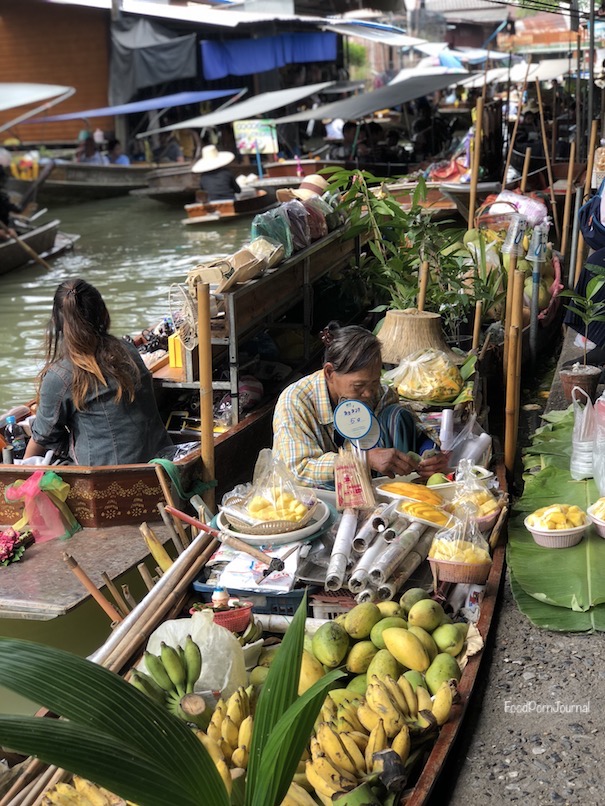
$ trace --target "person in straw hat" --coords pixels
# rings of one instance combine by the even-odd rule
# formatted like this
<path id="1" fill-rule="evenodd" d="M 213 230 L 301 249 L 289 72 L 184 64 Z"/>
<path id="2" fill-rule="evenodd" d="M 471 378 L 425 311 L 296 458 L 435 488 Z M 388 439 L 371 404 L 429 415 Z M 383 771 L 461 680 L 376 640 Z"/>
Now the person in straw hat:
<path id="1" fill-rule="evenodd" d="M 286 202 L 295 199 L 302 201 L 307 200 L 315 196 L 322 196 L 328 189 L 328 182 L 323 176 L 316 174 L 305 177 L 297 189 L 289 188 L 280 189 L 276 191 L 276 196 L 279 202 Z"/>
<path id="2" fill-rule="evenodd" d="M 235 159 L 235 155 L 228 151 L 219 151 L 214 144 L 203 146 L 201 158 L 192 166 L 192 172 L 201 174 L 200 181 L 200 188 L 207 193 L 209 201 L 228 200 L 233 200 L 241 190 L 239 185 L 227 167 Z"/>

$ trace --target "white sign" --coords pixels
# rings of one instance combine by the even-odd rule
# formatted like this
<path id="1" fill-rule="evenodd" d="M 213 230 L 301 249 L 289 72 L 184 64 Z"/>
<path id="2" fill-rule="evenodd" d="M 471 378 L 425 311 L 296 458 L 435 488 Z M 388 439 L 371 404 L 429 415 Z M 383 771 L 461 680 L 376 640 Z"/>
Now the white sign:
<path id="1" fill-rule="evenodd" d="M 371 410 L 365 403 L 355 400 L 345 400 L 338 405 L 334 412 L 334 425 L 339 434 L 349 440 L 356 440 L 361 439 L 366 436 L 372 427 L 372 423 L 375 418 Z"/>

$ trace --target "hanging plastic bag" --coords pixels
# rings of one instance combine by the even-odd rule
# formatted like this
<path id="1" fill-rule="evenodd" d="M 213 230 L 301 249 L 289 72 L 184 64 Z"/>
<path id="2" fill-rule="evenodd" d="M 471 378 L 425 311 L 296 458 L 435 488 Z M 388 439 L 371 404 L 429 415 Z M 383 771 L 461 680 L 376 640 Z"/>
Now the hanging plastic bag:
<path id="1" fill-rule="evenodd" d="M 459 370 L 444 352 L 434 349 L 421 349 L 405 357 L 397 368 L 384 374 L 385 379 L 395 385 L 400 396 L 407 399 L 425 401 L 432 401 L 442 403 L 452 401 L 462 390 L 464 383 Z"/>
<path id="2" fill-rule="evenodd" d="M 284 259 L 289 258 L 293 252 L 293 244 L 292 235 L 288 219 L 279 213 L 279 208 L 275 208 L 255 216 L 252 222 L 251 229 L 251 238 L 253 239 L 264 236 L 278 243 L 282 244 L 284 251 Z"/>
<path id="3" fill-rule="evenodd" d="M 450 446 L 450 467 L 457 467 L 462 459 L 468 459 L 473 465 L 488 466 L 491 453 L 492 441 L 490 435 L 485 432 L 477 422 L 477 414 L 472 414 L 464 427 L 454 438 Z"/>
<path id="4" fill-rule="evenodd" d="M 593 476 L 599 491 L 600 496 L 605 496 L 605 397 L 603 394 L 596 402 L 594 406 L 595 416 L 595 434 L 593 448 Z"/>
<path id="5" fill-rule="evenodd" d="M 5 499 L 11 503 L 24 501 L 24 516 L 14 525 L 15 531 L 22 531 L 27 525 L 34 536 L 36 542 L 41 543 L 55 538 L 67 539 L 82 528 L 65 502 L 71 486 L 52 471 L 40 471 L 35 472 L 25 481 L 19 480 L 5 488 Z"/>
<path id="6" fill-rule="evenodd" d="M 299 251 L 309 246 L 311 242 L 311 237 L 308 219 L 308 214 L 302 202 L 298 200 L 294 200 L 283 203 L 278 207 L 276 212 L 284 218 L 288 222 L 292 237 L 294 252 Z"/>
<path id="7" fill-rule="evenodd" d="M 572 452 L 570 464 L 570 472 L 573 479 L 578 480 L 593 478 L 593 454 L 596 420 L 595 410 L 590 397 L 582 388 L 576 386 L 572 390 L 572 402 L 574 413 L 574 422 L 572 444 Z"/>
<path id="8" fill-rule="evenodd" d="M 248 244 L 247 249 L 259 259 L 265 261 L 267 269 L 274 267 L 284 258 L 284 247 L 282 243 L 273 240 L 267 237 L 256 237 Z"/>

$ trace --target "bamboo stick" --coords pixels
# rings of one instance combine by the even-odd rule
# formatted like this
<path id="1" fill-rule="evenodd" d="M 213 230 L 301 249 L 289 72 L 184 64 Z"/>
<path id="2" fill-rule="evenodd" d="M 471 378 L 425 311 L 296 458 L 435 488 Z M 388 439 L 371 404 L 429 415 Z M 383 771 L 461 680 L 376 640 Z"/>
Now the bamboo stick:
<path id="1" fill-rule="evenodd" d="M 164 496 L 167 504 L 174 507 L 174 501 L 167 478 L 162 467 L 158 464 L 154 464 L 154 468 Z M 184 546 L 189 545 L 189 541 L 182 525 L 176 518 L 173 518 L 173 524 Z"/>
<path id="2" fill-rule="evenodd" d="M 472 345 L 472 349 L 474 350 L 478 349 L 480 341 L 481 330 L 482 310 L 482 301 L 478 300 L 475 307 L 474 320 L 473 336 Z"/>
<path id="3" fill-rule="evenodd" d="M 543 147 L 546 164 L 549 187 L 549 193 L 551 201 L 555 231 L 559 243 L 560 245 L 561 235 L 560 226 L 557 213 L 556 199 L 554 189 L 554 181 L 546 131 L 545 119 L 541 93 L 540 82 L 536 77 L 536 87 L 540 121 Z"/>
<path id="4" fill-rule="evenodd" d="M 592 180 L 592 175 L 594 164 L 594 157 L 596 145 L 598 121 L 592 121 L 589 145 L 589 150 L 587 156 L 587 165 L 585 182 L 584 187 L 584 199 L 587 199 L 591 192 Z M 584 259 L 584 241 L 581 230 L 578 230 L 577 251 L 575 257 L 575 267 L 573 283 L 574 288 L 578 283 Z"/>
<path id="5" fill-rule="evenodd" d="M 517 263 L 517 257 L 515 253 L 510 253 L 509 269 L 507 279 L 504 328 L 503 368 L 504 372 L 504 378 L 506 379 L 508 360 L 509 345 L 508 344 L 511 321 L 511 315 L 514 283 L 514 279 Z"/>
<path id="6" fill-rule="evenodd" d="M 502 529 L 507 517 L 508 513 L 508 507 L 504 506 L 501 511 L 497 521 L 493 528 L 489 538 L 489 546 L 492 551 L 496 546 L 499 540 Z"/>
<path id="7" fill-rule="evenodd" d="M 124 600 L 117 588 L 106 572 L 102 572 L 102 578 L 106 586 L 112 595 L 120 612 L 124 616 L 128 615 L 131 609 Z"/>
<path id="8" fill-rule="evenodd" d="M 139 527 L 140 531 L 143 536 L 145 543 L 153 558 L 160 568 L 163 574 L 173 565 L 173 560 L 168 554 L 164 546 L 147 523 L 143 522 Z"/>
<path id="9" fill-rule="evenodd" d="M 202 479 L 207 482 L 212 481 L 215 476 L 213 394 L 212 381 L 212 354 L 210 312 L 210 290 L 208 284 L 197 284 L 198 317 L 198 342 L 200 398 Z M 211 487 L 202 494 L 203 499 L 211 510 L 215 512 L 215 489 Z"/>
<path id="10" fill-rule="evenodd" d="M 429 265 L 427 260 L 421 262 L 419 274 L 419 286 L 418 303 L 417 307 L 419 311 L 424 311 L 428 284 L 429 272 Z"/>
<path id="11" fill-rule="evenodd" d="M 502 186 L 506 187 L 508 171 L 510 166 L 511 159 L 520 119 L 521 115 L 519 110 L 516 118 L 508 149 L 504 170 L 502 182 Z M 522 99 L 526 90 L 531 62 L 531 55 L 528 60 L 527 68 L 520 96 Z"/>
<path id="12" fill-rule="evenodd" d="M 528 146 L 525 151 L 521 182 L 520 185 L 520 190 L 523 195 L 526 191 L 527 177 L 528 179 L 529 168 L 531 157 L 531 147 Z"/>
<path id="13" fill-rule="evenodd" d="M 128 584 L 122 584 L 121 586 L 123 595 L 129 605 L 131 610 L 136 607 L 137 603 L 131 593 Z"/>
<path id="14" fill-rule="evenodd" d="M 10 229 L 4 222 L 0 221 L 0 230 L 7 234 L 10 238 L 15 240 L 22 249 L 25 252 L 36 262 L 49 271 L 51 270 L 49 264 L 28 244 L 19 237 L 14 230 L 12 232 Z"/>
<path id="15" fill-rule="evenodd" d="M 572 141 L 570 147 L 569 164 L 567 176 L 567 183 L 565 195 L 562 229 L 561 240 L 561 253 L 563 257 L 563 263 L 566 264 L 566 256 L 570 222 L 572 194 L 573 177 L 574 173 L 575 163 L 576 146 L 575 141 Z"/>
<path id="16" fill-rule="evenodd" d="M 102 608 L 107 615 L 111 618 L 112 622 L 121 622 L 124 618 L 109 601 L 97 588 L 92 581 L 79 565 L 73 557 L 66 552 L 63 552 L 63 559 L 76 577 Z"/>
<path id="17" fill-rule="evenodd" d="M 154 586 L 154 579 L 151 574 L 144 562 L 137 564 L 137 569 L 148 591 L 152 590 Z"/>
<path id="18" fill-rule="evenodd" d="M 482 361 L 484 359 L 491 340 L 491 333 L 492 332 L 488 331 L 485 338 L 481 351 L 479 355 L 479 361 Z"/>
<path id="19" fill-rule="evenodd" d="M 172 520 L 169 514 L 166 512 L 164 504 L 160 502 L 157 506 L 158 510 L 165 525 L 175 546 L 176 550 L 179 555 L 183 553 L 185 547 L 182 542 L 175 528 Z"/>
<path id="20" fill-rule="evenodd" d="M 513 301 L 511 313 L 511 326 L 516 327 L 518 332 L 517 351 L 514 358 L 515 372 L 515 378 L 514 382 L 516 391 L 516 401 L 514 423 L 514 435 L 518 433 L 520 395 L 522 356 L 523 334 L 523 299 L 525 275 L 523 271 L 516 270 L 514 278 Z M 509 362 L 512 360 L 509 347 Z"/>
<path id="21" fill-rule="evenodd" d="M 516 450 L 516 434 L 514 433 L 515 413 L 518 397 L 515 385 L 517 348 L 519 336 L 519 331 L 517 327 L 511 326 L 509 334 L 509 359 L 507 371 L 505 414 L 505 466 L 508 472 L 512 475 L 514 471 L 514 466 Z"/>
<path id="22" fill-rule="evenodd" d="M 469 199 L 468 230 L 473 229 L 475 224 L 475 215 L 477 192 L 477 186 L 479 175 L 481 152 L 481 148 L 483 117 L 483 99 L 478 97 L 475 109 L 476 110 L 475 129 L 474 148 L 472 161 Z"/>

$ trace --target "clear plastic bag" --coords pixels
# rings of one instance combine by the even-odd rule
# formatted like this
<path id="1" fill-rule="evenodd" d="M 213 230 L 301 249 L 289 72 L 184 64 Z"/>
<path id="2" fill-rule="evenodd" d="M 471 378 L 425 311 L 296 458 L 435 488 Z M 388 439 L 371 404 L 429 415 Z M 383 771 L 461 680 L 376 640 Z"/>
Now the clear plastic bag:
<path id="1" fill-rule="evenodd" d="M 490 435 L 485 432 L 477 422 L 476 414 L 472 414 L 464 427 L 454 438 L 449 448 L 449 461 L 450 467 L 457 467 L 461 460 L 466 458 L 473 464 L 487 467 L 491 453 L 492 441 Z"/>
<path id="2" fill-rule="evenodd" d="M 328 205 L 318 196 L 305 200 L 303 203 L 308 214 L 309 218 L 309 225 L 312 242 L 328 235 L 328 230 L 326 216 L 332 212 Z"/>
<path id="3" fill-rule="evenodd" d="M 283 203 L 278 207 L 276 212 L 280 215 L 288 222 L 292 237 L 293 247 L 294 252 L 299 251 L 309 246 L 311 242 L 311 237 L 307 210 L 302 202 L 298 200 L 294 200 Z"/>
<path id="4" fill-rule="evenodd" d="M 195 442 L 189 442 L 172 445 L 160 450 L 155 458 L 166 459 L 175 462 L 186 457 L 192 457 L 200 453 L 200 445 L 199 440 Z"/>
<path id="5" fill-rule="evenodd" d="M 284 259 L 285 251 L 283 244 L 268 237 L 260 236 L 255 238 L 248 244 L 247 249 L 259 259 L 265 261 L 267 269 L 272 268 Z"/>
<path id="6" fill-rule="evenodd" d="M 605 496 L 605 396 L 602 395 L 596 402 L 594 407 L 595 415 L 595 435 L 593 447 L 593 476 L 598 489 L 600 496 Z"/>
<path id="7" fill-rule="evenodd" d="M 384 374 L 384 378 L 395 385 L 400 396 L 411 400 L 430 401 L 445 403 L 454 400 L 462 389 L 464 384 L 459 370 L 444 352 L 434 349 L 423 349 L 415 352 L 403 359 L 398 367 Z"/>
<path id="8" fill-rule="evenodd" d="M 252 222 L 251 229 L 251 238 L 253 239 L 264 236 L 282 245 L 284 250 L 284 259 L 289 258 L 293 252 L 293 240 L 290 225 L 288 218 L 280 213 L 279 208 L 275 208 L 255 216 Z"/>
<path id="9" fill-rule="evenodd" d="M 447 508 L 458 520 L 473 522 L 483 531 L 490 528 L 495 522 L 501 509 L 499 500 L 483 485 L 477 479 L 473 471 L 472 463 L 467 459 L 461 459 L 456 471 L 457 492 Z"/>
<path id="10" fill-rule="evenodd" d="M 473 518 L 467 517 L 462 520 L 456 521 L 450 526 L 437 532 L 432 541 L 428 556 L 434 560 L 472 565 L 483 565 L 491 563 L 489 545 L 477 527 Z"/>
<path id="11" fill-rule="evenodd" d="M 580 480 L 593 477 L 593 451 L 596 428 L 596 414 L 590 397 L 581 387 L 573 387 L 572 392 L 572 402 L 574 413 L 574 423 L 572 443 L 572 453 L 570 463 L 570 472 L 573 479 Z"/>

